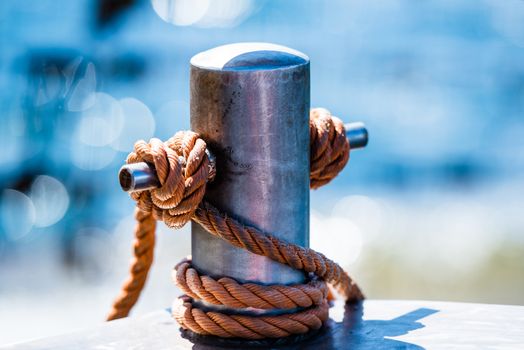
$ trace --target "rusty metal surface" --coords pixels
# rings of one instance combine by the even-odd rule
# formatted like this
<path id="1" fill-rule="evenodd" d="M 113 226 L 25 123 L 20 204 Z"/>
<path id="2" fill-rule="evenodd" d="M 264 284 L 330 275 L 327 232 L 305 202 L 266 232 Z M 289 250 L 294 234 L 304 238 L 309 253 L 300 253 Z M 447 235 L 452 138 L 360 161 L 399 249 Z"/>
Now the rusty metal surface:
<path id="1" fill-rule="evenodd" d="M 311 349 L 320 350 L 345 349 L 524 349 L 524 306 L 514 306 L 423 301 L 367 300 L 360 306 L 349 307 L 338 301 L 330 312 L 331 318 L 327 326 L 316 335 L 299 343 L 278 347 L 280 349 Z M 136 349 L 183 349 L 206 350 L 223 348 L 217 344 L 193 343 L 183 337 L 178 325 L 171 317 L 168 311 L 164 310 L 139 317 L 119 320 L 103 324 L 95 328 L 66 335 L 0 347 L 4 349 L 18 350 L 51 349 L 61 350 L 70 349 Z M 249 347 L 242 343 L 238 346 L 229 348 L 244 349 Z M 269 349 L 277 347 L 262 346 Z"/>

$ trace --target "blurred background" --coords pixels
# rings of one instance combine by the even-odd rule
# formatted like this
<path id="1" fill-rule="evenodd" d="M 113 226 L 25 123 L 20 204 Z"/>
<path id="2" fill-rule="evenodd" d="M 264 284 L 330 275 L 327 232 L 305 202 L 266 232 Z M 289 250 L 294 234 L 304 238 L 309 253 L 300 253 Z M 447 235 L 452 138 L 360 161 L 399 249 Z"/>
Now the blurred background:
<path id="1" fill-rule="evenodd" d="M 126 276 L 131 250 L 133 223 L 133 201 L 118 187 L 117 172 L 136 139 L 155 136 L 165 140 L 177 130 L 189 128 L 189 59 L 198 52 L 223 44 L 242 41 L 265 41 L 286 45 L 308 54 L 311 59 L 312 106 L 324 106 L 347 122 L 364 120 L 372 136 L 367 149 L 353 152 L 348 168 L 330 185 L 311 193 L 311 245 L 341 263 L 362 286 L 369 298 L 428 299 L 524 305 L 524 0 L 388 0 L 373 2 L 354 1 L 154 0 L 2 0 L 0 4 L 0 282 L 0 344 L 62 333 L 101 323 Z M 174 232 L 161 225 L 158 233 L 157 256 L 146 288 L 133 314 L 138 315 L 169 306 L 179 291 L 171 284 L 170 271 L 175 263 L 190 252 L 189 227 Z"/>

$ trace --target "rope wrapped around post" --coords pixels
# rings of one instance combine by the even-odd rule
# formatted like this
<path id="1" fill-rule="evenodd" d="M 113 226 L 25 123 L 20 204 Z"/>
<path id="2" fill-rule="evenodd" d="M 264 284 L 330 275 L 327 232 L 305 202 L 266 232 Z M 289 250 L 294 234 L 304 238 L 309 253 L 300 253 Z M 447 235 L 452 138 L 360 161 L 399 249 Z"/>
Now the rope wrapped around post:
<path id="1" fill-rule="evenodd" d="M 127 157 L 127 163 L 146 162 L 154 165 L 160 182 L 160 188 L 131 193 L 131 197 L 137 202 L 134 253 L 129 278 L 125 283 L 110 312 L 108 320 L 126 317 L 137 300 L 144 285 L 153 257 L 155 229 L 155 220 L 163 220 L 169 227 L 180 228 L 191 220 L 197 222 L 211 234 L 239 247 L 308 273 L 311 279 L 304 284 L 288 286 L 280 285 L 263 286 L 252 283 L 240 283 L 229 277 L 223 277 L 217 280 L 209 276 L 201 276 L 188 259 L 175 266 L 172 279 L 185 294 L 176 301 L 173 310 L 173 315 L 183 328 L 204 335 L 252 339 L 273 338 L 305 333 L 320 328 L 328 318 L 328 301 L 330 293 L 326 283 L 332 286 L 350 303 L 365 298 L 359 288 L 339 265 L 312 249 L 288 243 L 256 228 L 244 225 L 203 199 L 209 174 L 209 161 L 206 151 L 206 144 L 195 132 L 185 131 L 176 134 L 165 143 L 153 138 L 149 143 L 138 141 L 133 152 Z M 344 167 L 349 160 L 350 147 L 342 121 L 323 109 L 317 108 L 310 111 L 310 188 L 315 189 L 329 183 Z M 278 309 L 279 315 L 235 315 L 199 309 L 192 301 L 197 300 L 233 308 Z"/>

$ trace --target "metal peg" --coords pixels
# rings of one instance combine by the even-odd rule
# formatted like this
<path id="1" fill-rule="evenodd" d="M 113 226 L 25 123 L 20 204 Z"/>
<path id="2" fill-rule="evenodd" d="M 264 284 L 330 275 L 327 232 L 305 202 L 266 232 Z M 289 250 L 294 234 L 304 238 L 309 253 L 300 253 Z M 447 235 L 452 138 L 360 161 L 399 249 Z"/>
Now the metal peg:
<path id="1" fill-rule="evenodd" d="M 122 167 L 119 172 L 119 180 L 121 188 L 127 192 L 132 192 L 145 190 L 159 187 L 160 185 L 154 166 L 145 162 L 127 164 Z"/>
<path id="2" fill-rule="evenodd" d="M 160 187 L 160 183 L 154 165 L 144 162 L 140 162 L 138 163 L 133 163 L 122 166 L 119 172 L 119 182 L 123 191 L 128 192 L 133 192 L 147 190 Z M 205 150 L 209 160 L 209 170 L 208 181 L 212 181 L 216 174 L 216 157 L 207 149 Z"/>
<path id="3" fill-rule="evenodd" d="M 119 174 L 119 179 L 120 185 L 123 191 L 128 192 L 142 191 L 159 187 L 160 183 L 157 176 L 156 171 L 153 165 L 143 162 L 138 163 L 128 164 L 121 167 Z M 352 150 L 363 148 L 368 144 L 368 132 L 363 122 L 345 123 L 346 135 L 348 139 Z M 205 150 L 210 160 L 210 173 L 209 180 L 211 181 L 216 174 L 216 159 L 212 152 Z"/>
<path id="4" fill-rule="evenodd" d="M 368 142 L 368 132 L 363 122 L 355 122 L 351 123 L 345 124 L 346 136 L 349 141 L 351 150 L 356 149 L 363 148 L 367 146 Z"/>

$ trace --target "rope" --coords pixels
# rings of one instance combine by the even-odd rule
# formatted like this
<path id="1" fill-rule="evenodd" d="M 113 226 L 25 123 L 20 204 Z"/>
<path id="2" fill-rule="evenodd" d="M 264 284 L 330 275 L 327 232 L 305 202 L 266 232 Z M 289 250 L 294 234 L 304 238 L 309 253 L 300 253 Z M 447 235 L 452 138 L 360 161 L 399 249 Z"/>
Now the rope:
<path id="1" fill-rule="evenodd" d="M 186 295 L 178 299 L 173 308 L 173 315 L 182 327 L 199 334 L 252 339 L 283 337 L 295 334 L 302 334 L 321 327 L 328 317 L 329 283 L 350 303 L 365 298 L 359 288 L 339 265 L 316 251 L 286 242 L 257 228 L 244 225 L 230 216 L 221 212 L 203 198 L 210 169 L 206 149 L 206 144 L 195 132 L 185 131 L 176 134 L 166 142 L 153 138 L 149 143 L 138 141 L 127 159 L 127 163 L 148 162 L 155 166 L 161 187 L 156 189 L 132 193 L 131 197 L 137 202 L 134 258 L 130 270 L 130 277 L 113 305 L 107 320 L 125 317 L 136 302 L 143 287 L 153 258 L 155 220 L 163 220 L 169 227 L 180 228 L 190 220 L 197 222 L 211 234 L 239 247 L 308 273 L 314 276 L 306 283 L 292 286 L 276 285 L 265 286 L 252 283 L 240 283 L 229 277 L 223 277 L 217 280 L 209 276 L 201 276 L 188 259 L 184 260 L 175 267 L 173 278 L 176 284 Z M 349 143 L 346 137 L 343 122 L 324 109 L 316 108 L 310 112 L 311 188 L 315 189 L 328 183 L 343 169 L 349 158 Z M 200 310 L 192 301 L 203 301 L 210 304 L 240 309 L 280 310 L 281 314 L 268 316 L 238 315 Z"/>
<path id="2" fill-rule="evenodd" d="M 115 301 L 107 319 L 116 319 L 128 316 L 129 311 L 135 304 L 145 283 L 153 258 L 155 238 L 156 220 L 148 213 L 137 208 L 135 211 L 135 217 L 137 224 L 135 229 L 134 254 L 130 268 L 130 276 L 123 286 L 120 294 Z"/>
<path id="3" fill-rule="evenodd" d="M 206 312 L 194 307 L 190 300 L 186 297 L 182 297 L 175 301 L 173 308 L 173 314 L 176 320 L 185 328 L 202 335 L 213 335 L 226 338 L 234 337 L 250 339 L 277 338 L 289 336 L 295 334 L 302 334 L 314 330 L 319 329 L 329 316 L 328 303 L 324 302 L 319 306 L 295 313 L 273 316 L 266 316 L 256 317 L 241 315 L 229 315 L 217 312 Z"/>
<path id="4" fill-rule="evenodd" d="M 288 286 L 284 285 L 262 285 L 251 283 L 242 284 L 231 278 L 225 277 L 216 280 L 208 276 L 200 276 L 197 270 L 191 267 L 191 261 L 184 260 L 175 267 L 173 274 L 173 279 L 177 286 L 187 295 L 196 300 L 202 300 L 210 304 L 221 305 L 232 308 L 252 308 L 268 310 L 277 309 L 286 309 L 305 308 L 322 304 L 327 297 L 328 289 L 325 282 L 314 278 L 306 284 L 301 284 Z"/>
<path id="5" fill-rule="evenodd" d="M 345 166 L 349 159 L 350 148 L 349 141 L 346 136 L 343 122 L 339 119 L 331 115 L 328 110 L 321 108 L 311 109 L 310 117 L 310 188 L 316 189 L 330 182 Z"/>
<path id="6" fill-rule="evenodd" d="M 314 274 L 332 285 L 347 301 L 355 301 L 363 298 L 362 293 L 346 272 L 337 264 L 320 253 L 310 249 L 286 242 L 252 227 L 243 225 L 234 219 L 221 213 L 217 209 L 204 200 L 196 211 L 193 220 L 201 225 L 211 234 L 225 240 L 233 245 L 247 250 L 255 254 L 264 256 L 281 263 L 306 272 Z"/>

